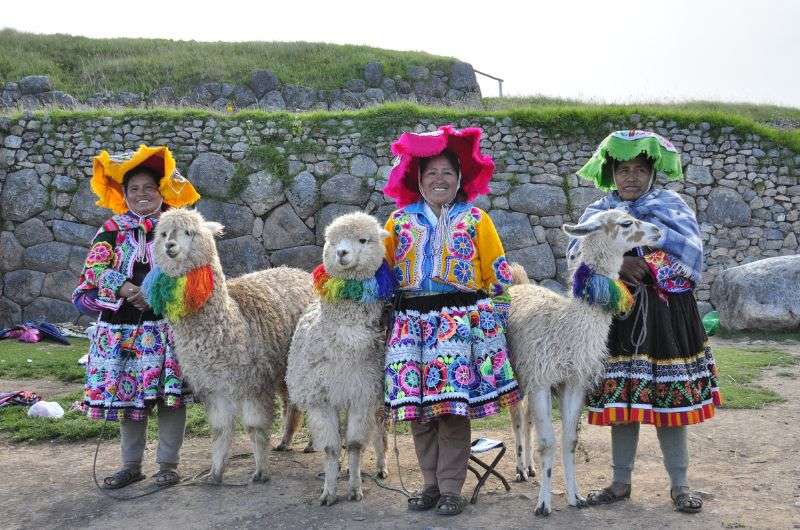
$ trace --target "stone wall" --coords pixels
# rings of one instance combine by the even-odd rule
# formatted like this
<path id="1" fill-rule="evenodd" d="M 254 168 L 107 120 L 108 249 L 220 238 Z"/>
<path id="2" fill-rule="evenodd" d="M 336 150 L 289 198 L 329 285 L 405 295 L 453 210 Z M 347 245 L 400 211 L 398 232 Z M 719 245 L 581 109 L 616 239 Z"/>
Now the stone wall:
<path id="1" fill-rule="evenodd" d="M 128 92 L 100 92 L 82 100 L 53 87 L 47 75 L 32 75 L 0 85 L 0 109 L 34 110 L 43 107 L 55 107 L 72 109 L 82 107 L 182 107 L 209 108 L 221 111 L 249 109 L 301 111 L 314 110 L 339 110 L 364 108 L 391 101 L 405 101 L 422 104 L 482 108 L 480 89 L 472 65 L 456 61 L 447 72 L 420 65 L 409 67 L 404 75 L 385 76 L 382 63 L 372 62 L 365 66 L 361 77 L 349 80 L 341 87 L 331 90 L 319 90 L 299 85 L 283 83 L 271 70 L 252 71 L 249 82 L 240 85 L 222 82 L 207 82 L 196 85 L 183 95 L 170 86 L 160 87 L 148 94 Z"/>
<path id="2" fill-rule="evenodd" d="M 54 321 L 69 321 L 78 316 L 68 301 L 95 230 L 110 212 L 98 209 L 88 185 L 93 156 L 105 148 L 116 151 L 135 148 L 140 143 L 167 143 L 175 152 L 180 169 L 194 182 L 204 196 L 198 207 L 207 217 L 225 223 L 227 230 L 218 246 L 226 270 L 230 275 L 283 263 L 308 269 L 319 263 L 324 227 L 337 215 L 361 208 L 383 220 L 393 208 L 380 193 L 391 163 L 389 143 L 401 129 L 433 130 L 438 123 L 395 120 L 393 125 L 331 115 L 310 121 L 265 114 L 246 119 L 210 115 L 179 118 L 153 113 L 133 117 L 70 115 L 0 118 L 0 270 L 3 276 L 0 303 L 0 326 L 43 315 Z M 683 125 L 634 117 L 624 123 L 607 123 L 596 133 L 555 131 L 550 127 L 516 124 L 511 118 L 482 117 L 456 120 L 456 126 L 476 124 L 485 128 L 484 148 L 495 158 L 497 169 L 490 195 L 476 202 L 493 216 L 510 259 L 524 264 L 531 277 L 554 288 L 566 284 L 565 237 L 559 226 L 578 217 L 586 205 L 601 194 L 574 176 L 605 132 L 613 128 L 646 127 L 670 137 L 683 154 L 686 181 L 666 185 L 682 194 L 698 215 L 704 237 L 707 269 L 697 292 L 700 301 L 708 301 L 711 282 L 726 267 L 772 256 L 798 253 L 800 187 L 798 154 L 758 136 L 704 123 Z"/>

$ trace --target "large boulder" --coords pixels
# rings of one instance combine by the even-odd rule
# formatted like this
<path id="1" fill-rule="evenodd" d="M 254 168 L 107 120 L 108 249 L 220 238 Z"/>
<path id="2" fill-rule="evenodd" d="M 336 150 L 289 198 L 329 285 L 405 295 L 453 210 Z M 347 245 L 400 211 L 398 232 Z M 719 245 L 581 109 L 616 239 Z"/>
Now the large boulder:
<path id="1" fill-rule="evenodd" d="M 302 269 L 310 272 L 322 261 L 322 247 L 314 245 L 304 245 L 275 251 L 271 256 L 271 261 L 274 266 L 278 266 L 283 265 Z"/>
<path id="2" fill-rule="evenodd" d="M 370 196 L 370 191 L 367 187 L 364 179 L 354 176 L 346 174 L 339 174 L 329 179 L 321 185 L 321 192 L 323 201 L 327 203 L 336 203 L 360 205 L 366 202 Z"/>
<path id="3" fill-rule="evenodd" d="M 523 213 L 510 212 L 503 210 L 493 210 L 489 212 L 506 251 L 521 249 L 536 245 L 537 241 L 529 221 L 528 216 Z"/>
<path id="4" fill-rule="evenodd" d="M 189 167 L 188 174 L 188 178 L 197 188 L 201 195 L 209 195 L 219 197 L 224 196 L 228 193 L 231 181 L 235 173 L 235 166 L 221 155 L 214 153 L 201 153 L 198 157 L 194 159 Z"/>
<path id="5" fill-rule="evenodd" d="M 717 224 L 730 227 L 737 226 L 749 226 L 751 219 L 751 210 L 748 205 L 737 192 L 728 188 L 719 187 L 712 190 L 709 195 L 708 200 L 708 205 L 704 214 L 700 214 L 700 220 L 713 224 Z"/>
<path id="6" fill-rule="evenodd" d="M 723 328 L 734 330 L 800 332 L 800 255 L 792 255 L 769 258 L 727 269 L 718 276 L 712 287 L 711 301 L 720 313 L 720 323 Z"/>
<path id="7" fill-rule="evenodd" d="M 79 220 L 88 225 L 99 227 L 113 214 L 110 210 L 98 207 L 96 204 L 97 198 L 92 191 L 87 180 L 81 183 L 70 204 L 69 212 Z"/>
<path id="8" fill-rule="evenodd" d="M 19 90 L 23 95 L 30 94 L 37 94 L 53 90 L 48 75 L 31 75 L 22 78 L 19 82 Z"/>
<path id="9" fill-rule="evenodd" d="M 23 169 L 8 174 L 0 196 L 0 217 L 11 221 L 24 221 L 45 210 L 46 206 L 47 189 L 40 183 L 38 173 L 33 169 Z"/>
<path id="10" fill-rule="evenodd" d="M 251 235 L 241 237 L 223 240 L 217 243 L 221 264 L 227 277 L 236 277 L 246 273 L 268 268 L 270 264 L 263 246 Z"/>
<path id="11" fill-rule="evenodd" d="M 276 250 L 306 244 L 312 244 L 315 239 L 313 233 L 297 215 L 290 205 L 285 204 L 273 210 L 266 219 L 264 223 L 263 235 L 264 245 L 268 250 Z"/>
<path id="12" fill-rule="evenodd" d="M 219 222 L 223 224 L 225 228 L 222 237 L 226 239 L 252 234 L 255 217 L 252 212 L 248 207 L 236 204 L 209 199 L 204 199 L 199 202 L 197 209 L 206 219 Z"/>
<path id="13" fill-rule="evenodd" d="M 266 171 L 262 170 L 247 177 L 249 183 L 242 192 L 240 196 L 250 207 L 257 216 L 261 216 L 276 206 L 284 202 L 283 183 L 281 180 L 276 178 Z"/>
<path id="14" fill-rule="evenodd" d="M 520 212 L 542 216 L 560 215 L 566 213 L 567 201 L 564 191 L 561 187 L 544 184 L 523 184 L 513 188 L 509 195 L 509 205 L 511 209 Z"/>

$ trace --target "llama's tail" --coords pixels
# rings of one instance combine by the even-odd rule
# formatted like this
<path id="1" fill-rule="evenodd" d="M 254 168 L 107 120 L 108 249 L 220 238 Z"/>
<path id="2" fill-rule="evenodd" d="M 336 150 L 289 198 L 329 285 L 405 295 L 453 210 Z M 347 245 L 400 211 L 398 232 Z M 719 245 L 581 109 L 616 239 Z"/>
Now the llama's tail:
<path id="1" fill-rule="evenodd" d="M 513 285 L 527 284 L 530 283 L 527 273 L 525 269 L 521 264 L 514 262 L 510 263 Z"/>

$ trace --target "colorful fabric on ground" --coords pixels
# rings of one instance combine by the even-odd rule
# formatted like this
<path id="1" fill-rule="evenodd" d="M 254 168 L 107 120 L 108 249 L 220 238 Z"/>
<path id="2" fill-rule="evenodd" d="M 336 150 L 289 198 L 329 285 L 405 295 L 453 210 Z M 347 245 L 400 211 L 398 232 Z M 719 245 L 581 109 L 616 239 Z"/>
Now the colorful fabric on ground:
<path id="1" fill-rule="evenodd" d="M 450 224 L 450 232 L 444 240 L 443 248 L 430 257 L 430 280 L 452 286 L 461 291 L 483 291 L 491 295 L 501 294 L 512 282 L 510 267 L 505 257 L 503 247 L 494 225 L 488 214 L 479 208 L 463 203 L 456 203 L 453 207 L 453 217 Z M 425 250 L 434 232 L 423 220 L 424 202 L 419 202 L 398 210 L 390 215 L 385 226 L 390 236 L 384 240 L 387 259 L 393 267 L 401 290 L 419 290 L 426 277 L 426 259 Z"/>
<path id="2" fill-rule="evenodd" d="M 138 238 L 137 233 L 145 235 L 150 234 L 157 222 L 156 218 L 149 217 L 143 218 L 130 213 L 117 215 L 106 221 L 97 233 L 89 250 L 78 285 L 73 294 L 73 302 L 83 313 L 99 312 L 105 309 L 118 310 L 124 301 L 116 294 L 125 281 L 133 276 L 133 271 L 137 258 L 143 256 L 148 263 L 152 263 L 152 242 Z"/>
<path id="3" fill-rule="evenodd" d="M 619 130 L 611 133 L 601 142 L 593 155 L 577 173 L 582 178 L 593 181 L 598 188 L 607 191 L 615 189 L 612 159 L 618 161 L 625 161 L 630 160 L 644 153 L 652 160 L 656 170 L 665 173 L 669 180 L 676 180 L 683 177 L 680 154 L 671 142 L 658 134 L 649 131 L 635 130 Z"/>
<path id="4" fill-rule="evenodd" d="M 328 302 L 347 300 L 363 303 L 373 303 L 391 300 L 397 285 L 396 278 L 385 259 L 372 278 L 365 280 L 344 279 L 331 277 L 327 272 L 323 263 L 316 267 L 312 274 L 313 283 L 315 291 L 322 300 Z"/>
<path id="5" fill-rule="evenodd" d="M 397 311 L 388 345 L 385 364 L 385 402 L 396 420 L 425 421 L 435 417 L 450 414 L 479 418 L 497 413 L 503 407 L 516 402 L 522 397 L 508 358 L 504 329 L 490 299 L 481 299 L 476 304 L 463 307 L 448 307 L 423 313 L 413 310 Z"/>
<path id="6" fill-rule="evenodd" d="M 160 398 L 168 408 L 182 406 L 183 387 L 181 370 L 174 349 L 174 341 L 169 323 L 162 321 L 143 321 L 139 326 L 127 324 L 111 324 L 100 320 L 91 339 L 85 382 L 84 403 L 88 415 L 95 420 L 105 418 L 109 420 L 125 419 L 140 420 L 147 416 L 149 406 Z"/>
<path id="7" fill-rule="evenodd" d="M 0 392 L 0 408 L 13 405 L 30 406 L 41 400 L 41 397 L 35 393 L 30 391 L 13 391 L 11 392 Z"/>
<path id="8" fill-rule="evenodd" d="M 703 245 L 699 227 L 694 212 L 676 192 L 664 189 L 653 189 L 634 201 L 623 201 L 615 191 L 589 205 L 580 218 L 579 223 L 582 223 L 597 213 L 613 209 L 625 211 L 637 219 L 657 225 L 662 231 L 662 239 L 655 247 L 670 254 L 672 267 L 683 276 L 696 284 L 700 281 L 703 264 Z M 579 239 L 572 238 L 568 246 L 569 256 L 577 255 L 580 249 Z"/>
<path id="9" fill-rule="evenodd" d="M 583 262 L 574 272 L 572 292 L 574 298 L 583 300 L 590 305 L 598 305 L 605 308 L 612 313 L 619 316 L 627 314 L 633 306 L 634 302 L 633 296 L 627 286 L 620 280 L 612 280 L 605 276 L 596 273 Z"/>
<path id="10" fill-rule="evenodd" d="M 191 270 L 185 275 L 177 278 L 166 275 L 155 265 L 142 283 L 142 290 L 148 303 L 154 312 L 165 315 L 169 321 L 174 322 L 202 308 L 210 297 L 214 289 L 214 280 L 213 271 L 210 265 L 206 265 Z"/>

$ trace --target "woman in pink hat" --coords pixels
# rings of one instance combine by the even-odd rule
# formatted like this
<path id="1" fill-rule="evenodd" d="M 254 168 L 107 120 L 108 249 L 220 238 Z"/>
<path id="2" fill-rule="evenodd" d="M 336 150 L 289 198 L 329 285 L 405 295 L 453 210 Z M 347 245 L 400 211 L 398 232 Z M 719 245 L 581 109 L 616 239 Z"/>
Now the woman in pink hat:
<path id="1" fill-rule="evenodd" d="M 400 283 L 385 361 L 385 401 L 395 420 L 410 420 L 414 443 L 424 482 L 423 490 L 408 501 L 411 510 L 427 510 L 435 507 L 440 515 L 460 514 L 467 502 L 460 492 L 466 477 L 470 443 L 470 420 L 498 413 L 502 407 L 520 400 L 520 391 L 509 361 L 504 332 L 507 298 L 496 301 L 512 280 L 501 242 L 490 216 L 470 202 L 486 192 L 495 166 L 491 158 L 480 153 L 481 129 L 443 126 L 433 133 L 404 133 L 392 145 L 392 152 L 398 156 L 384 191 L 399 207 L 387 220 L 386 256 Z"/>

